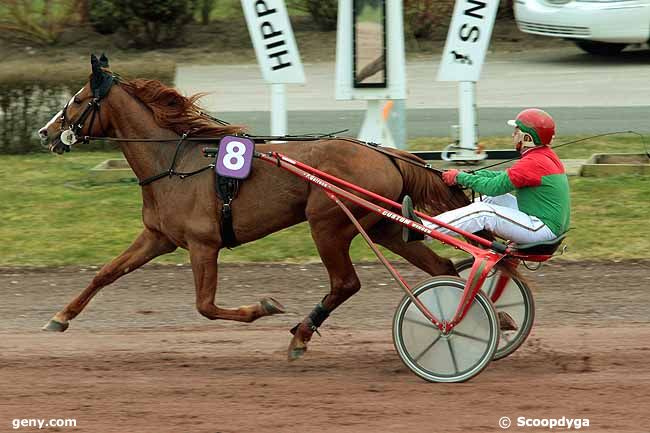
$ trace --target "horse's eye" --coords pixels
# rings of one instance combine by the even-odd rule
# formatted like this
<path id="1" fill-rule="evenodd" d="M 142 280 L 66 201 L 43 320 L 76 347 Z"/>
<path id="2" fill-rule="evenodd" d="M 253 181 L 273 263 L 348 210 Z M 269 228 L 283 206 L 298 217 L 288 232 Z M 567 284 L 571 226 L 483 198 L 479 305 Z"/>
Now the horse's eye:
<path id="1" fill-rule="evenodd" d="M 79 105 L 77 104 L 81 104 L 81 100 L 79 98 L 75 97 L 73 100 L 73 103 Z"/>

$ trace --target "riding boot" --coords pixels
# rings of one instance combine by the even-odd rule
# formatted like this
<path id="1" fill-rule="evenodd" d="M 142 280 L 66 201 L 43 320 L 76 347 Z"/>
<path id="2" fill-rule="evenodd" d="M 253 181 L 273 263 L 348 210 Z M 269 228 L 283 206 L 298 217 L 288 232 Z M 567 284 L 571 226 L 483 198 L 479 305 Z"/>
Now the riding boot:
<path id="1" fill-rule="evenodd" d="M 407 195 L 403 197 L 402 206 L 402 216 L 422 225 L 423 223 L 421 219 L 416 215 L 414 211 L 412 199 Z M 416 231 L 411 230 L 405 226 L 403 226 L 402 231 L 402 237 L 405 242 L 419 241 L 424 240 L 425 236 L 421 233 Z"/>

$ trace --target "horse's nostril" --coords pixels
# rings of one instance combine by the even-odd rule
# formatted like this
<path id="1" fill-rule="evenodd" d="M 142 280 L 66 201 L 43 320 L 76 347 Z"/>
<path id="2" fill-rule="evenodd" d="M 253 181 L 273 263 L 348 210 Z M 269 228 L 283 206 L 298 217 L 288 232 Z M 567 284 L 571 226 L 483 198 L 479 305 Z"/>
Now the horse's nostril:
<path id="1" fill-rule="evenodd" d="M 42 138 L 46 138 L 48 135 L 48 133 L 46 129 L 41 129 L 40 131 L 39 129 L 39 134 Z"/>

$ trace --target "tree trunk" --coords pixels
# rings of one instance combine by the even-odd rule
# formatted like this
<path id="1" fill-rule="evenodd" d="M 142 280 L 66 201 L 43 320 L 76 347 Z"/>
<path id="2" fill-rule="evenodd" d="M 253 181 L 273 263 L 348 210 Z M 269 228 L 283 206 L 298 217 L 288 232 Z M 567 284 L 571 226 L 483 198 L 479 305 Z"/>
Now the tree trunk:
<path id="1" fill-rule="evenodd" d="M 42 20 L 46 23 L 50 22 L 51 8 L 51 0 L 44 0 L 43 3 L 43 16 L 44 20 Z"/>
<path id="2" fill-rule="evenodd" d="M 210 22 L 210 14 L 213 8 L 214 8 L 215 0 L 202 0 L 201 9 L 202 25 L 208 25 Z"/>
<path id="3" fill-rule="evenodd" d="M 89 0 L 76 0 L 74 6 L 74 7 L 79 14 L 80 22 L 82 24 L 88 24 L 90 16 L 89 9 Z"/>
<path id="4" fill-rule="evenodd" d="M 497 17 L 500 18 L 512 18 L 514 17 L 513 6 L 513 0 L 502 0 L 500 3 L 498 10 L 498 13 Z"/>

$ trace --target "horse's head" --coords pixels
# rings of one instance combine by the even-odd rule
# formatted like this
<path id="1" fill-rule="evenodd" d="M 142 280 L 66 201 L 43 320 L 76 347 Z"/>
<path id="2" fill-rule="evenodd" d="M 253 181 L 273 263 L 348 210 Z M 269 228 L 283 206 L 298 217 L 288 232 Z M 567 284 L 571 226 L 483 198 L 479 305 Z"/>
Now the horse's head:
<path id="1" fill-rule="evenodd" d="M 39 132 L 42 144 L 51 151 L 60 154 L 70 150 L 71 146 L 80 141 L 87 136 L 99 136 L 105 133 L 104 126 L 108 124 L 107 113 L 102 114 L 102 101 L 108 94 L 117 78 L 108 70 L 108 59 L 103 53 L 100 58 L 91 54 L 92 73 L 88 83 L 77 92 L 68 102 Z"/>

